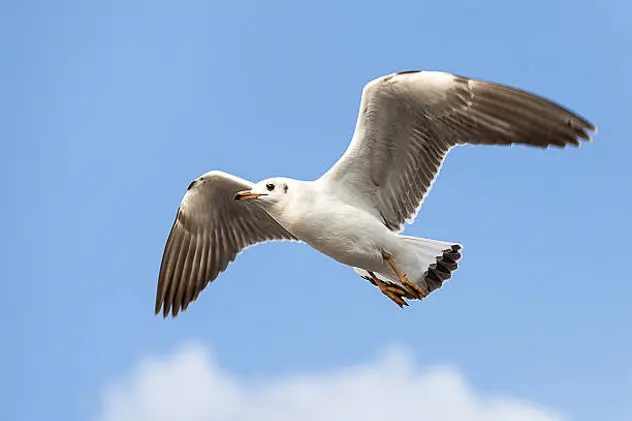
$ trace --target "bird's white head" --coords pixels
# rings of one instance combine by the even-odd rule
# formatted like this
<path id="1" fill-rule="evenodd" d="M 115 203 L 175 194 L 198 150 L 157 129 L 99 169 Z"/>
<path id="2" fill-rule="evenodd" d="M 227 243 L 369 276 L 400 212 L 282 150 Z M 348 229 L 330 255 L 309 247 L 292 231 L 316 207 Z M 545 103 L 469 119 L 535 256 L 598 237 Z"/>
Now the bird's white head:
<path id="1" fill-rule="evenodd" d="M 255 200 L 257 203 L 265 208 L 283 208 L 290 198 L 293 190 L 293 180 L 285 178 L 280 178 L 276 177 L 263 180 L 257 183 L 249 190 L 241 191 L 236 194 L 235 199 L 240 201 L 249 200 Z"/>

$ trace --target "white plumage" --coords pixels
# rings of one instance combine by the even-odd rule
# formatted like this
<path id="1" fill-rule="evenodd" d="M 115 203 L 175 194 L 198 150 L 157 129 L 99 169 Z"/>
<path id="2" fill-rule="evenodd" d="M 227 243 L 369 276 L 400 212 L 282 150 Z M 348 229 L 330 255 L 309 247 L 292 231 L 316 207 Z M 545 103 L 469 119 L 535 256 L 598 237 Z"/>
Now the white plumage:
<path id="1" fill-rule="evenodd" d="M 504 85 L 464 77 L 442 72 L 407 71 L 376 78 L 364 87 L 358 118 L 353 137 L 345 153 L 322 177 L 313 181 L 302 181 L 285 178 L 266 179 L 256 184 L 219 171 L 210 171 L 192 182 L 184 196 L 165 247 L 159 277 L 155 310 L 175 316 L 192 302 L 209 282 L 213 281 L 244 248 L 257 243 L 275 240 L 304 241 L 317 250 L 354 269 L 400 306 L 408 305 L 404 299 L 421 299 L 442 286 L 457 268 L 461 249 L 459 244 L 399 235 L 405 222 L 412 222 L 431 187 L 449 150 L 455 146 L 465 144 L 505 145 L 522 144 L 539 147 L 579 145 L 580 140 L 590 140 L 589 131 L 596 131 L 596 127 L 572 112 L 542 97 Z"/>

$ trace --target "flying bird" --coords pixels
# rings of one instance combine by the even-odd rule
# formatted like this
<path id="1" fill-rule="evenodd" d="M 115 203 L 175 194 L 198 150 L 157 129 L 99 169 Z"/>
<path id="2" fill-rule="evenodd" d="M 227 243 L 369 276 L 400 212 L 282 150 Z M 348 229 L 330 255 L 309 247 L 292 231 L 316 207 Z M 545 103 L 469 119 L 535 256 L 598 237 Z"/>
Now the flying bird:
<path id="1" fill-rule="evenodd" d="M 348 148 L 336 163 L 317 180 L 301 181 L 288 178 L 267 178 L 257 184 L 217 170 L 208 172 L 191 182 L 181 202 L 164 248 L 157 288 L 155 312 L 175 317 L 197 298 L 200 292 L 223 272 L 242 250 L 254 244 L 278 240 L 301 241 L 354 270 L 400 307 L 408 305 L 407 300 L 420 300 L 441 287 L 457 268 L 461 257 L 462 244 L 401 235 L 405 222 L 412 223 L 439 172 L 447 153 L 457 145 L 500 145 L 523 144 L 541 148 L 579 146 L 581 141 L 591 141 L 590 132 L 596 133 L 596 127 L 577 114 L 540 96 L 509 86 L 444 72 L 415 70 L 394 73 L 374 79 L 364 86 L 356 126 Z"/>

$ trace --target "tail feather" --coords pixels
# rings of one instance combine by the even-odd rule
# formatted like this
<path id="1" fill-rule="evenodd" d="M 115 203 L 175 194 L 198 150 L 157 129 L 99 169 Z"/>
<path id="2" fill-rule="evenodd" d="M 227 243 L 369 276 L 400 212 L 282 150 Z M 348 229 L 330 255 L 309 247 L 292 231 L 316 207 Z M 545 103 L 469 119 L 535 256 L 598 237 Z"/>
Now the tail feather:
<path id="1" fill-rule="evenodd" d="M 401 236 L 402 241 L 406 243 L 407 248 L 414 257 L 411 262 L 410 256 L 403 262 L 409 266 L 401 269 L 413 276 L 408 279 L 422 287 L 425 291 L 429 293 L 440 288 L 444 282 L 452 277 L 452 273 L 458 269 L 459 260 L 463 257 L 460 252 L 462 248 L 461 244 L 408 236 Z"/>
<path id="2" fill-rule="evenodd" d="M 456 243 L 447 242 L 401 235 L 401 239 L 404 244 L 401 250 L 393 256 L 395 262 L 408 279 L 421 287 L 428 294 L 442 287 L 443 283 L 452 277 L 453 272 L 458 269 L 462 246 Z M 382 281 L 391 284 L 403 286 L 393 271 L 385 266 L 386 271 L 376 272 L 375 276 Z M 367 271 L 360 268 L 354 268 L 359 275 L 367 280 L 371 279 Z"/>
<path id="3" fill-rule="evenodd" d="M 461 257 L 460 249 L 463 248 L 459 245 L 455 244 L 446 249 L 443 250 L 441 255 L 436 257 L 435 263 L 430 264 L 424 273 L 419 283 L 423 285 L 424 281 L 428 288 L 428 292 L 431 292 L 442 287 L 443 282 L 451 278 L 453 272 L 457 270 L 458 266 L 458 262 Z"/>

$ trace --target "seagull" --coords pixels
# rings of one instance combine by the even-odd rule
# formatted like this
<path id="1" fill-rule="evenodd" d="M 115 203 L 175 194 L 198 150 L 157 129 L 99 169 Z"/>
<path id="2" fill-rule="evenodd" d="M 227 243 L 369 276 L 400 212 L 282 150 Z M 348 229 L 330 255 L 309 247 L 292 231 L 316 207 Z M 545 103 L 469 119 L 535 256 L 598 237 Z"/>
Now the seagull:
<path id="1" fill-rule="evenodd" d="M 265 179 L 256 183 L 216 170 L 210 171 L 191 182 L 180 204 L 163 252 L 156 293 L 155 314 L 175 317 L 195 301 L 202 290 L 222 273 L 241 251 L 250 246 L 269 241 L 301 241 L 342 264 L 349 266 L 401 308 L 408 305 L 407 301 L 424 299 L 451 278 L 461 259 L 462 244 L 402 235 L 404 223 L 412 223 L 431 188 L 449 151 L 457 145 L 505 145 L 522 144 L 541 148 L 579 146 L 581 141 L 591 141 L 590 132 L 596 133 L 597 127 L 568 109 L 535 94 L 506 85 L 439 71 L 409 70 L 389 74 L 372 80 L 364 86 L 354 133 L 346 151 L 332 167 L 315 181 L 303 181 L 280 177 Z"/>

